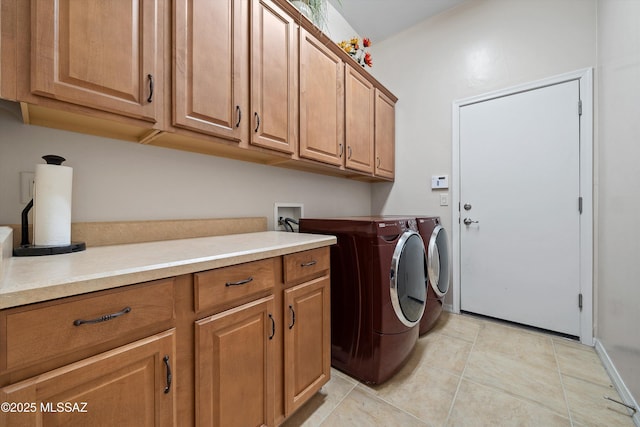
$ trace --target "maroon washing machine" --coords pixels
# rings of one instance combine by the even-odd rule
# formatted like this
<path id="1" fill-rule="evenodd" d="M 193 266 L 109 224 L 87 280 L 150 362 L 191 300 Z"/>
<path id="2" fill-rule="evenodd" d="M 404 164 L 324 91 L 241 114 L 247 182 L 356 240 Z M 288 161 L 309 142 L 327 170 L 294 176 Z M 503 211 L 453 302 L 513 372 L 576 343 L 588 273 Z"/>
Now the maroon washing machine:
<path id="1" fill-rule="evenodd" d="M 442 311 L 443 300 L 449 288 L 450 272 L 450 268 L 448 242 L 448 237 L 445 229 L 441 226 L 439 217 L 418 217 L 416 219 L 419 233 L 423 239 L 427 255 L 428 283 L 427 288 L 427 300 L 425 308 L 425 312 L 420 322 L 420 335 L 424 334 L 430 330 L 436 323 Z"/>
<path id="2" fill-rule="evenodd" d="M 299 232 L 329 234 L 337 236 L 337 244 L 331 247 L 331 318 L 332 366 L 365 383 L 378 384 L 384 382 L 400 369 L 414 347 L 419 334 L 419 323 L 424 311 L 426 295 L 427 271 L 425 248 L 414 218 L 396 217 L 353 217 L 349 218 L 319 219 L 301 218 Z"/>

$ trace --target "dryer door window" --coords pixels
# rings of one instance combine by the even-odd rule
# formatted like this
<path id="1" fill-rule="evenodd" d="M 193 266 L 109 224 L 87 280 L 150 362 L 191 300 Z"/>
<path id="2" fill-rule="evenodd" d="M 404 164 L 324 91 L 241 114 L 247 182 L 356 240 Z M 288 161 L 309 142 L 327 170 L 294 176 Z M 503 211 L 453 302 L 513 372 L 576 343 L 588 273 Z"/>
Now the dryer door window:
<path id="1" fill-rule="evenodd" d="M 428 273 L 429 281 L 436 294 L 440 297 L 444 296 L 447 292 L 449 287 L 450 269 L 448 243 L 447 233 L 442 226 L 435 227 L 429 240 L 427 256 L 428 262 Z"/>
<path id="2" fill-rule="evenodd" d="M 417 232 L 407 231 L 402 235 L 397 244 L 394 252 L 390 274 L 390 287 L 391 299 L 394 310 L 400 321 L 407 326 L 411 327 L 417 324 L 423 315 L 426 301 L 426 293 L 427 271 L 425 250 L 422 238 Z"/>

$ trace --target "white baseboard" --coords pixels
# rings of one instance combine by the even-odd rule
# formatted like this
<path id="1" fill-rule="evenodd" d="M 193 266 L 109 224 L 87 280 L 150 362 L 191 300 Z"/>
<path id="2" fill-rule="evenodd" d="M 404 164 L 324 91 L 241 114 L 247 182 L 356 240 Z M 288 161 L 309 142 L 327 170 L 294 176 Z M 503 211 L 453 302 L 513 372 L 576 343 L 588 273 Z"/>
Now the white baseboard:
<path id="1" fill-rule="evenodd" d="M 452 304 L 443 304 L 443 310 L 449 312 L 454 312 Z M 458 312 L 457 314 L 459 314 Z"/>
<path id="2" fill-rule="evenodd" d="M 623 381 L 608 355 L 604 347 L 600 341 L 594 338 L 596 352 L 604 366 L 621 398 L 623 402 L 636 408 L 640 408 L 629 390 L 626 386 Z M 640 411 L 636 411 L 632 418 L 636 426 L 640 427 Z"/>

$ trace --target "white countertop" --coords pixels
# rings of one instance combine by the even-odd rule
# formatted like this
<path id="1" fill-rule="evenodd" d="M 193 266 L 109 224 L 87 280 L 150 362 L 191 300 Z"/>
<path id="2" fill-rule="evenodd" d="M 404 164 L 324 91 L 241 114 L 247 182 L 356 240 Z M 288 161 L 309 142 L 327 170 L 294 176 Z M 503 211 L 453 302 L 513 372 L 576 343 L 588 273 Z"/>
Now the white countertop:
<path id="1" fill-rule="evenodd" d="M 262 232 L 166 241 L 89 248 L 81 252 L 57 255 L 29 257 L 13 257 L 4 260 L 4 267 L 0 273 L 0 309 L 70 296 L 127 285 L 247 262 L 330 245 L 336 243 L 336 237 L 311 234 L 268 231 Z"/>

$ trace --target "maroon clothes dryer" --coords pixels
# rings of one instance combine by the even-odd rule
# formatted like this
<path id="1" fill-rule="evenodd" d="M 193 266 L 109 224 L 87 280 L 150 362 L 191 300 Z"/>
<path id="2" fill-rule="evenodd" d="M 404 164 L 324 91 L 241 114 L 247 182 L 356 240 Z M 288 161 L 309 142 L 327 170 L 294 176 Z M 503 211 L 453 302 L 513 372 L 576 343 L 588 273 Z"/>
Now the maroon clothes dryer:
<path id="1" fill-rule="evenodd" d="M 384 382 L 400 369 L 414 347 L 419 334 L 419 322 L 424 312 L 427 277 L 426 255 L 422 239 L 417 231 L 416 218 L 396 217 L 353 217 L 349 218 L 319 219 L 301 218 L 299 232 L 329 234 L 337 236 L 337 244 L 331 247 L 331 306 L 332 366 L 365 383 L 378 384 Z"/>
<path id="2" fill-rule="evenodd" d="M 448 244 L 448 237 L 445 229 L 441 226 L 439 217 L 418 217 L 416 219 L 419 233 L 422 237 L 426 250 L 428 271 L 427 300 L 425 311 L 420 323 L 420 336 L 432 329 L 442 312 L 443 299 L 449 288 L 450 272 L 450 268 Z"/>

